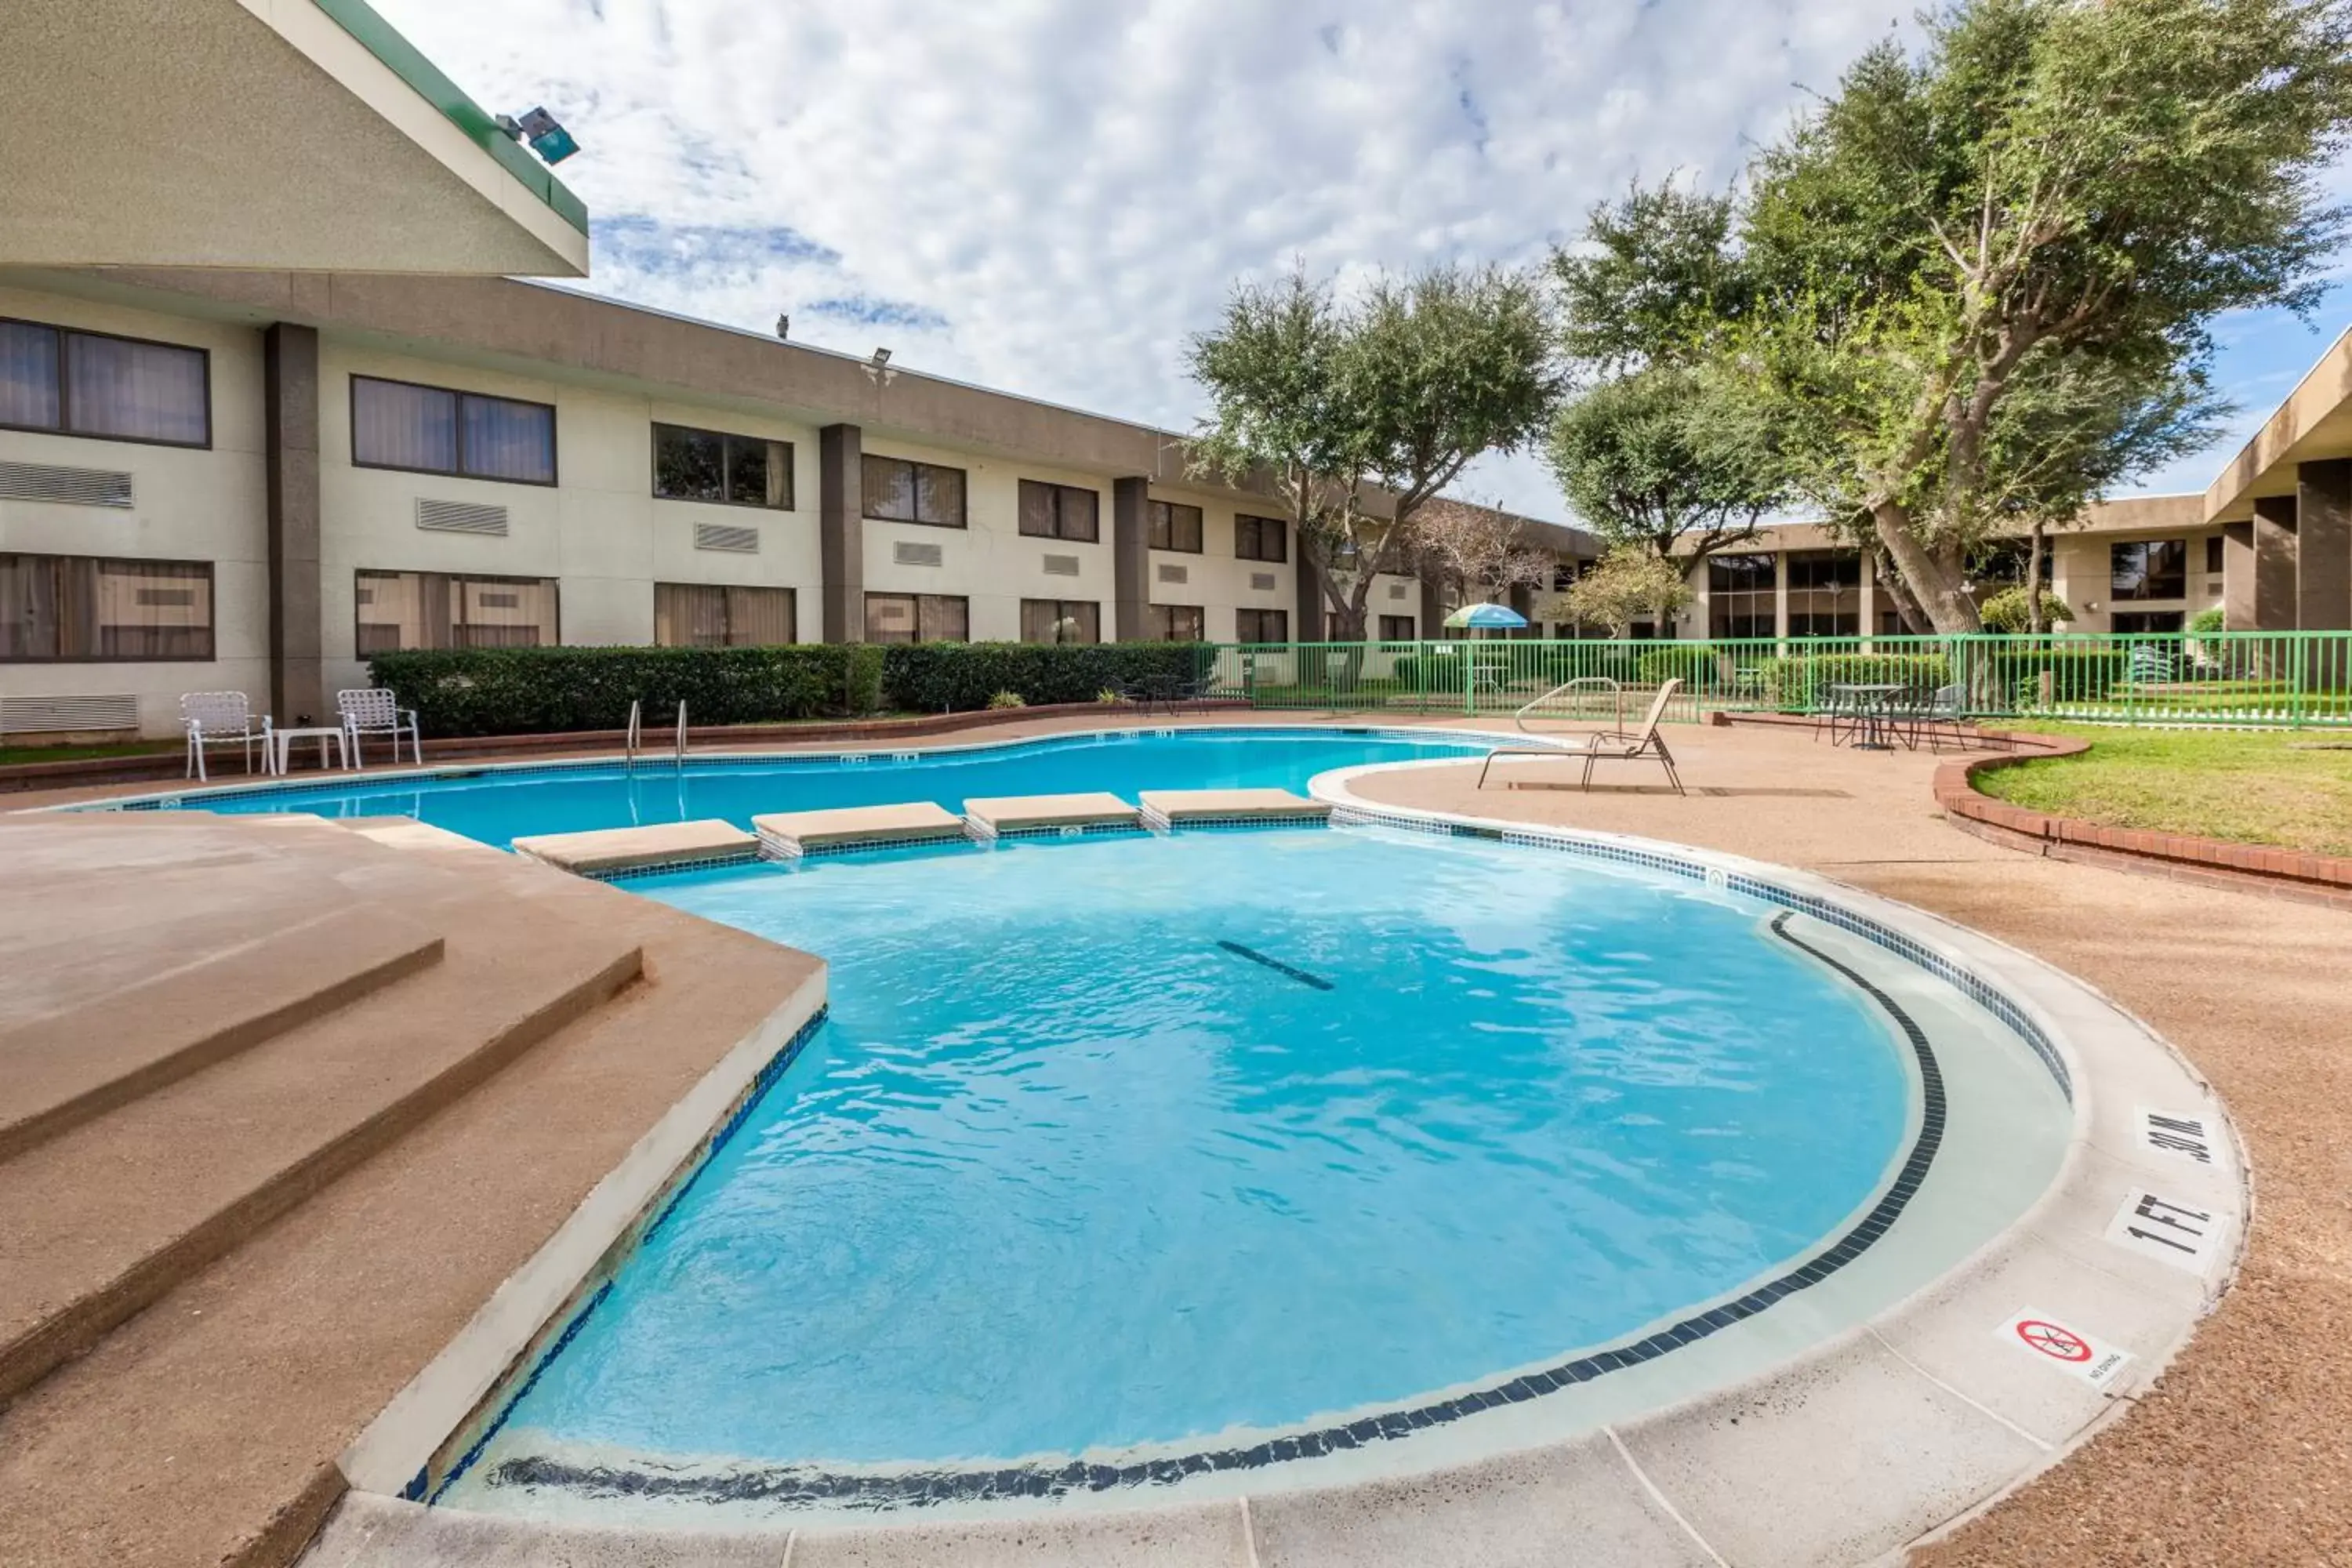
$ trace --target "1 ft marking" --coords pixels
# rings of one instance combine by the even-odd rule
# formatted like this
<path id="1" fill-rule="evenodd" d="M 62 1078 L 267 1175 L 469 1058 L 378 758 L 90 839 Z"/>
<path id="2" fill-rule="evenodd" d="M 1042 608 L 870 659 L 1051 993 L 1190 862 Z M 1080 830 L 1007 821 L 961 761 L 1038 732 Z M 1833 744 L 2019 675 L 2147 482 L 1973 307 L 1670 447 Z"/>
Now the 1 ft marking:
<path id="1" fill-rule="evenodd" d="M 2034 1356 L 2042 1363 L 2097 1387 L 2105 1387 L 2133 1358 L 2128 1352 L 2105 1343 L 2082 1331 L 2063 1324 L 2047 1314 L 2029 1309 L 2013 1316 L 1995 1331 L 2002 1342 Z"/>
<path id="2" fill-rule="evenodd" d="M 2149 1149 L 2210 1168 L 2214 1164 L 2216 1142 L 2203 1116 L 2169 1112 L 2142 1107 L 2139 1110 L 2143 1141 Z"/>
<path id="3" fill-rule="evenodd" d="M 2201 1274 L 2215 1248 L 2221 1225 L 2214 1212 L 2169 1200 L 2144 1189 L 2131 1189 L 2105 1234 L 2107 1240 L 2189 1272 Z"/>

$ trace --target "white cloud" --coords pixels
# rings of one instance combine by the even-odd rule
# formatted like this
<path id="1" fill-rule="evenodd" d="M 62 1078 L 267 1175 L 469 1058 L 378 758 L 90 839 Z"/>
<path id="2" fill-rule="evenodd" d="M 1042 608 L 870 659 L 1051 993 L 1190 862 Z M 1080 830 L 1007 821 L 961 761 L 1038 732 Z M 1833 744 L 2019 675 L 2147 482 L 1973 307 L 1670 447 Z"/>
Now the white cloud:
<path id="1" fill-rule="evenodd" d="M 1529 262 L 1574 232 L 1592 202 L 1677 168 L 1718 184 L 1804 100 L 1909 12 L 1887 0 L 1626 0 L 1505 5 L 1403 0 L 377 0 L 388 18 L 486 106 L 515 111 L 543 101 L 574 132 L 583 151 L 561 170 L 599 218 L 593 289 L 761 331 L 790 310 L 795 338 L 861 353 L 887 344 L 901 364 L 1182 429 L 1200 405 L 1181 365 L 1186 335 L 1210 322 L 1234 278 L 1274 274 L 1291 261 L 1353 274 L 1447 257 Z M 1562 515 L 1549 475 L 1525 458 L 1482 464 L 1470 488 L 1540 516 Z"/>

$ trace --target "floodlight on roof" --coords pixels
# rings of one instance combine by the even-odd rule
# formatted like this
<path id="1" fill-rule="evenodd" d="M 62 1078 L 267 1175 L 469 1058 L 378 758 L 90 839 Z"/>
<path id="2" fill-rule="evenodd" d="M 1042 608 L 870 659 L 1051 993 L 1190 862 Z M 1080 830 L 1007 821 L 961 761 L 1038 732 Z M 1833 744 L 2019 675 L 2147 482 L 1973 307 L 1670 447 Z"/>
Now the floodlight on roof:
<path id="1" fill-rule="evenodd" d="M 887 366 L 891 357 L 891 351 L 884 347 L 877 347 L 874 352 L 870 363 L 877 370 Z"/>
<path id="2" fill-rule="evenodd" d="M 497 122 L 499 129 L 519 142 L 526 142 L 543 161 L 551 164 L 559 163 L 580 150 L 570 132 L 542 106 L 531 109 L 518 120 L 510 116 L 498 115 Z"/>

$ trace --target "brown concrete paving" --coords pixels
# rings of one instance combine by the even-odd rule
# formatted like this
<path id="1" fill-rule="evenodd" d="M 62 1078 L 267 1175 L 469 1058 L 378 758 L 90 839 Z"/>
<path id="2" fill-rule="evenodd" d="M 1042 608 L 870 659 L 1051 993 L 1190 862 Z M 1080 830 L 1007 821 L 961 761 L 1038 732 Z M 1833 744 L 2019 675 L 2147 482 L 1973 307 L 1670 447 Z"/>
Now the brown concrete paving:
<path id="1" fill-rule="evenodd" d="M 2028 856 L 1966 836 L 1941 818 L 1928 795 L 1935 759 L 1927 753 L 1863 753 L 1769 731 L 1677 727 L 1672 738 L 1692 795 L 1679 800 L 1660 787 L 1473 789 L 1475 765 L 1369 777 L 1359 793 L 1395 804 L 1653 836 L 1807 868 L 1993 933 L 2086 980 L 2153 1025 L 2203 1069 L 2228 1102 L 2254 1171 L 2256 1216 L 2240 1280 L 2184 1353 L 2128 1415 L 2022 1491 L 1913 1558 L 1921 1568 L 1968 1565 L 2352 1564 L 2352 915 Z M 1542 763 L 1514 773 L 1528 786 L 1547 782 Z"/>
<path id="2" fill-rule="evenodd" d="M 645 980 L 534 1047 L 150 1306 L 0 1411 L 0 1563 L 61 1567 L 289 1563 L 341 1489 L 333 1458 L 552 1232 L 645 1131 L 728 1050 L 816 974 L 815 960 L 625 893 L 421 828 L 310 828 L 308 856 L 264 826 L 194 817 L 132 819 L 163 856 L 180 834 L 200 838 L 215 890 L 234 902 L 240 837 L 252 875 L 286 891 L 304 884 L 285 865 L 336 866 L 330 881 L 436 924 L 396 887 L 430 870 L 465 884 L 477 912 L 503 900 L 507 927 L 551 951 L 641 950 Z M 483 951 L 479 933 L 450 926 L 449 959 L 420 980 Z M 139 914 L 131 902 L 97 899 L 124 928 L 116 945 L 132 947 Z M 168 901 L 150 910 L 149 938 L 180 930 Z M 0 854 L 39 855 L 31 834 L 0 843 Z M 504 982 L 496 973 L 477 977 L 476 999 L 497 998 Z M 374 997 L 339 1017 L 365 1026 Z M 20 920 L 0 908 L 0 947 Z M 111 1116 L 74 1134 L 101 1133 Z M 9 1224 L 40 1222 L 12 1209 Z"/>

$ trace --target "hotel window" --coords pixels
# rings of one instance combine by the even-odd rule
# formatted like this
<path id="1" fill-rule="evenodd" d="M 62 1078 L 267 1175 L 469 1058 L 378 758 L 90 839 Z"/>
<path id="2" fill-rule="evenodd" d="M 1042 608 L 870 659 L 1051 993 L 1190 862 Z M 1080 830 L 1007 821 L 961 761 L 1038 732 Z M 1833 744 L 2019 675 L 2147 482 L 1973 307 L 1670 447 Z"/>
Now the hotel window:
<path id="1" fill-rule="evenodd" d="M 1236 515 L 1234 558 L 1280 563 L 1286 561 L 1286 527 L 1281 520 L 1246 515 Z"/>
<path id="2" fill-rule="evenodd" d="M 2185 614 L 2179 611 L 2158 612 L 2116 613 L 2111 616 L 2111 632 L 2123 635 L 2169 634 L 2180 633 L 2184 628 Z"/>
<path id="3" fill-rule="evenodd" d="M 354 374 L 351 380 L 353 465 L 551 486 L 556 482 L 555 409 L 551 405 Z"/>
<path id="4" fill-rule="evenodd" d="M 1147 608 L 1147 627 L 1152 640 L 1171 642 L 1200 642 L 1205 637 L 1205 619 L 1203 606 L 1152 605 Z"/>
<path id="5" fill-rule="evenodd" d="M 213 568 L 209 563 L 149 561 L 0 552 L 0 662 L 209 661 L 215 658 Z"/>
<path id="6" fill-rule="evenodd" d="M 1978 553 L 1970 568 L 1970 574 L 1980 586 L 2015 586 L 2023 584 L 2032 555 L 2030 541 L 2005 539 L 1989 543 Z M 2054 578 L 2054 552 L 2045 543 L 2041 563 L 2042 581 L 2046 587 Z"/>
<path id="7" fill-rule="evenodd" d="M 2205 550 L 2205 571 L 2210 574 L 2222 574 L 2225 570 L 2225 556 L 2224 535 L 2216 534 L 2207 537 Z"/>
<path id="8" fill-rule="evenodd" d="M 1286 644 L 1289 639 L 1286 610 L 1242 608 L 1236 611 L 1236 641 L 1245 644 Z"/>
<path id="9" fill-rule="evenodd" d="M 2160 541 L 2117 542 L 2111 545 L 2111 596 L 2117 599 L 2137 600 L 2180 599 L 2186 597 L 2187 542 L 2181 540 Z"/>
<path id="10" fill-rule="evenodd" d="M 1165 551 L 1199 553 L 1203 550 L 1203 512 L 1200 507 L 1154 500 L 1148 503 L 1149 548 Z"/>
<path id="11" fill-rule="evenodd" d="M 1021 535 L 1093 543 L 1098 539 L 1098 494 L 1092 489 L 1024 479 L 1019 481 L 1019 510 L 1018 530 Z"/>
<path id="12" fill-rule="evenodd" d="M 559 642 L 558 586 L 555 579 L 412 572 L 361 570 L 355 575 L 356 652 L 362 658 L 379 652 L 427 649 L 541 647 Z"/>
<path id="13" fill-rule="evenodd" d="M 1021 601 L 1021 640 L 1027 643 L 1059 644 L 1092 644 L 1099 641 L 1099 605 L 1092 602 L 1025 599 Z"/>
<path id="14" fill-rule="evenodd" d="M 962 469 L 867 454 L 862 459 L 863 515 L 868 520 L 915 523 L 960 529 L 967 526 L 966 474 Z"/>
<path id="15" fill-rule="evenodd" d="M 208 355 L 205 350 L 0 319 L 0 426 L 51 431 L 72 436 L 194 447 L 210 446 Z"/>
<path id="16" fill-rule="evenodd" d="M 1708 559 L 1708 591 L 1709 637 L 1716 638 L 1770 637 L 1777 635 L 1776 616 L 1775 557 L 1769 553 L 1715 555 Z"/>
<path id="17" fill-rule="evenodd" d="M 1858 552 L 1844 551 L 1801 551 L 1790 552 L 1788 565 L 1790 637 L 1852 637 L 1861 635 L 1861 563 Z"/>
<path id="18" fill-rule="evenodd" d="M 793 590 L 787 587 L 732 586 L 656 583 L 654 586 L 656 646 L 708 647 L 749 647 L 790 644 L 795 640 L 795 603 Z"/>
<path id="19" fill-rule="evenodd" d="M 883 644 L 905 644 L 969 640 L 968 599 L 961 596 L 926 595 L 868 593 L 865 600 L 866 641 Z"/>
<path id="20" fill-rule="evenodd" d="M 653 427 L 654 461 L 653 489 L 654 497 L 790 510 L 793 505 L 793 447 L 789 443 L 657 423 Z"/>
<path id="21" fill-rule="evenodd" d="M 1383 642 L 1411 641 L 1415 639 L 1415 617 L 1410 615 L 1402 616 L 1381 615 L 1379 618 L 1379 639 Z"/>

